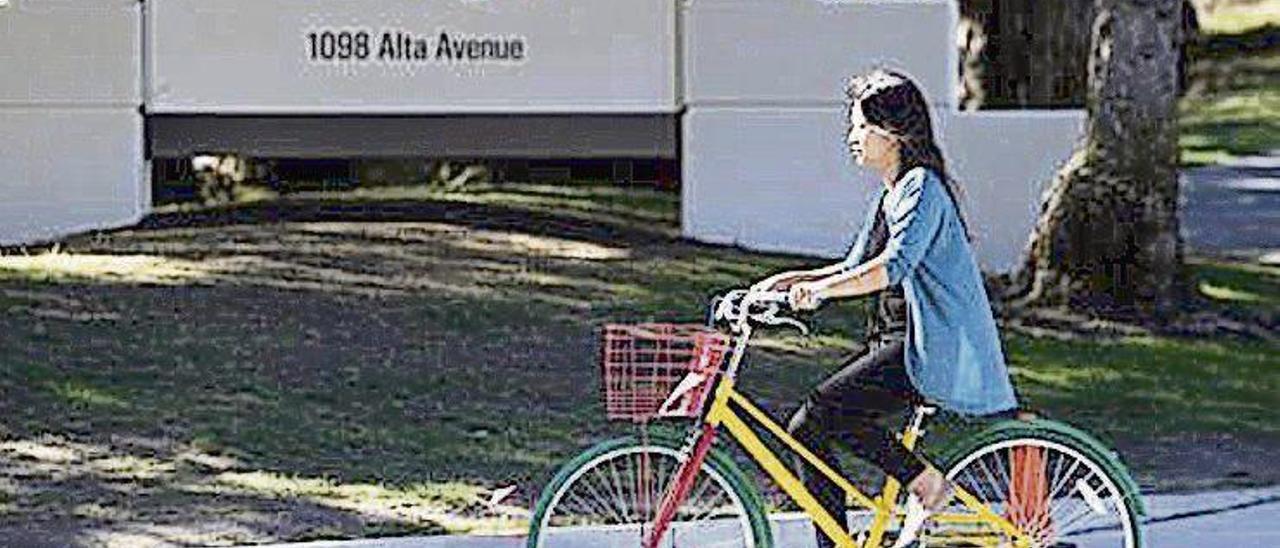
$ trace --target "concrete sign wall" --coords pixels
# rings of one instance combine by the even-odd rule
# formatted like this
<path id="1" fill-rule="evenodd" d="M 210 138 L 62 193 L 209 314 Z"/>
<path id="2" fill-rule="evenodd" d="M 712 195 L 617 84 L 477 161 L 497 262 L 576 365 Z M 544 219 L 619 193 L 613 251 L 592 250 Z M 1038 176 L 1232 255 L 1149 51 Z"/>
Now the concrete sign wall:
<path id="1" fill-rule="evenodd" d="M 141 5 L 135 0 L 10 0 L 0 6 L 0 245 L 34 242 L 84 230 L 132 224 L 141 217 L 150 204 L 143 148 L 141 105 Z"/>
<path id="2" fill-rule="evenodd" d="M 1081 111 L 958 114 L 954 109 L 956 7 L 949 0 L 530 0 L 512 3 L 493 0 L 153 0 L 144 5 L 134 0 L 7 0 L 0 10 L 0 244 L 25 242 L 133 222 L 147 209 L 149 199 L 139 106 L 145 101 L 155 150 L 177 155 L 216 149 L 299 156 L 432 153 L 477 155 L 672 156 L 681 131 L 683 232 L 691 238 L 754 248 L 836 256 L 846 249 L 876 184 L 870 174 L 851 166 L 842 143 L 842 84 L 848 76 L 882 63 L 914 74 L 934 105 L 935 121 L 955 174 L 968 189 L 966 204 L 978 235 L 979 258 L 989 269 L 1008 270 L 1022 250 L 1035 217 L 1041 188 L 1069 153 L 1084 118 Z M 333 130 L 324 114 L 343 114 L 341 132 Z"/>
<path id="3" fill-rule="evenodd" d="M 947 102 L 953 97 L 955 65 L 952 2 L 939 0 L 895 1 L 855 0 L 696 0 L 684 7 L 685 103 L 695 106 L 745 106 L 828 105 L 839 101 L 844 79 L 856 69 L 867 69 L 882 63 L 909 69 L 931 100 Z"/>
<path id="4" fill-rule="evenodd" d="M 647 0 L 532 0 L 516 2 L 492 0 L 385 0 L 371 1 L 160 0 L 149 4 L 149 111 L 160 113 L 453 113 L 486 112 L 660 113 L 676 111 L 676 2 Z"/>

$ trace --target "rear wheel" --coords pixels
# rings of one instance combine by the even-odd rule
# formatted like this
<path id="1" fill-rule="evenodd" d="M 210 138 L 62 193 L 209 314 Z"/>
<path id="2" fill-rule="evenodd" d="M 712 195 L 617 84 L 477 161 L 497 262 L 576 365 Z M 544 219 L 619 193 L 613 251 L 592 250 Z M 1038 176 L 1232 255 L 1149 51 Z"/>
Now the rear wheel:
<path id="1" fill-rule="evenodd" d="M 529 548 L 550 548 L 576 546 L 640 547 L 658 508 L 663 494 L 677 473 L 682 458 L 678 442 L 665 437 L 627 437 L 602 443 L 581 454 L 565 465 L 543 492 L 533 515 L 528 542 Z M 759 496 L 738 469 L 724 456 L 713 451 L 705 459 L 687 498 L 680 507 L 660 546 L 768 547 L 772 545 L 767 516 Z"/>
<path id="2" fill-rule="evenodd" d="M 1059 433 L 1037 431 L 1033 428 L 1010 430 L 986 440 L 964 453 L 949 466 L 946 475 L 954 484 L 964 489 L 1032 537 L 1032 546 L 1045 547 L 1089 546 L 1094 547 L 1137 548 L 1142 546 L 1137 495 L 1121 466 L 1088 443 L 1081 443 Z M 976 518 L 966 523 L 952 521 L 930 524 L 924 537 L 926 546 L 991 546 L 1012 545 L 1010 540 L 991 526 L 978 521 L 973 513 L 955 500 L 945 514 Z"/>

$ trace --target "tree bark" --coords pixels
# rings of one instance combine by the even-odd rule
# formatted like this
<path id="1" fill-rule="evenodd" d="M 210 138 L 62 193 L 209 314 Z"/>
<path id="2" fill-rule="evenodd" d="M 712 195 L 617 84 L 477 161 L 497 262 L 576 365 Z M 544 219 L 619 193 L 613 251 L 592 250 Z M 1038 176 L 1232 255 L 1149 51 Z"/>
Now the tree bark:
<path id="1" fill-rule="evenodd" d="M 960 103 L 965 109 L 986 108 L 1016 108 L 1077 107 L 1084 104 L 1086 89 L 1086 70 L 1090 41 L 1090 25 L 1093 20 L 1093 0 L 959 0 L 960 24 L 958 30 L 961 78 Z"/>
<path id="2" fill-rule="evenodd" d="M 1076 108 L 1085 104 L 1088 88 L 1087 69 L 1090 53 L 1092 25 L 1095 18 L 1095 0 L 958 0 L 960 17 L 957 32 L 960 67 L 959 105 L 966 110 L 985 108 Z M 1199 33 L 1195 9 L 1190 0 L 1182 0 L 1183 35 L 1190 40 Z M 1186 54 L 1183 46 L 1179 55 Z"/>
<path id="3" fill-rule="evenodd" d="M 1185 295 L 1178 220 L 1177 137 L 1176 115 L 1178 46 L 1181 29 L 1180 0 L 1096 0 L 1086 101 L 1088 119 L 1082 141 L 1045 194 L 1023 267 L 1015 278 L 1023 292 L 1020 305 L 1081 307 L 1099 316 L 1158 320 L 1174 310 Z"/>

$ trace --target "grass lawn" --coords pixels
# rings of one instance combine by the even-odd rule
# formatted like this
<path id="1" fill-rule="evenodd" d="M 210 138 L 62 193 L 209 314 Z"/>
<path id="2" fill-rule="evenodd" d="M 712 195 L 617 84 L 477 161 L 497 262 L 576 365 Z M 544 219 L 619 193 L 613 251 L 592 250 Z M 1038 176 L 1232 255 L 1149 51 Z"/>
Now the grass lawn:
<path id="1" fill-rule="evenodd" d="M 388 188 L 341 194 L 307 193 L 211 210 L 164 209 L 132 229 L 73 239 L 55 253 L 0 256 L 0 453 L 0 537 L 107 544 L 256 542 L 521 528 L 525 508 L 561 460 L 617 429 L 603 422 L 597 394 L 595 330 L 602 321 L 697 320 L 707 295 L 806 260 L 678 241 L 675 195 L 592 186 L 505 185 L 447 194 L 421 189 Z M 1280 447 L 1279 349 L 1259 343 L 1146 337 L 1095 343 L 1040 340 L 1007 333 L 1006 345 L 1020 392 L 1051 416 L 1084 427 L 1121 449 L 1144 486 L 1163 488 L 1277 480 L 1270 453 Z M 818 337 L 781 334 L 763 340 L 744 376 L 746 389 L 777 414 L 788 414 L 805 391 L 858 344 L 861 303 L 829 307 L 813 318 Z M 1206 294 L 1228 306 L 1278 306 L 1280 273 L 1275 269 L 1202 261 L 1196 265 Z M 514 483 L 521 488 L 510 506 L 491 508 L 482 503 L 493 488 Z"/>
<path id="2" fill-rule="evenodd" d="M 1224 163 L 1238 156 L 1263 154 L 1280 149 L 1280 0 L 1260 0 L 1251 2 L 1228 3 L 1213 12 L 1201 12 L 1202 40 L 1191 52 L 1190 87 L 1180 106 L 1182 162 L 1189 165 Z"/>

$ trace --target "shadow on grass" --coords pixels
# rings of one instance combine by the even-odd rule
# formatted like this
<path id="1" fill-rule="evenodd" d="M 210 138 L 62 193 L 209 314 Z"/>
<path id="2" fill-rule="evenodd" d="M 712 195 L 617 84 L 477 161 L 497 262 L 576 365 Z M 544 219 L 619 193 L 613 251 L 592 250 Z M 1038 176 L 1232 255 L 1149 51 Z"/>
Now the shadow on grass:
<path id="1" fill-rule="evenodd" d="M 1202 59 L 1225 59 L 1245 55 L 1271 52 L 1280 54 L 1280 27 L 1269 24 L 1264 26 L 1251 29 L 1242 33 L 1232 34 L 1223 33 L 1202 35 L 1190 45 L 1188 54 L 1193 60 Z"/>
<path id="2" fill-rule="evenodd" d="M 428 199 L 381 199 L 375 195 L 366 197 L 357 194 L 341 199 L 325 199 L 322 193 L 318 199 L 286 196 L 283 200 L 154 214 L 144 219 L 134 230 L 153 230 L 177 227 L 187 228 L 298 222 L 368 222 L 387 223 L 425 221 L 446 222 L 460 227 L 498 231 L 517 231 L 527 234 L 595 242 L 624 243 L 634 245 L 653 244 L 672 241 L 672 223 L 652 223 L 653 219 L 642 214 L 618 215 L 606 222 L 539 211 L 530 207 L 509 207 L 495 204 L 469 203 L 459 198 L 483 198 L 486 192 L 448 194 L 455 200 L 430 200 L 430 194 L 423 195 Z M 504 189 L 503 194 L 553 198 L 563 203 L 567 197 L 531 189 Z"/>
<path id="3" fill-rule="evenodd" d="M 0 519 L 0 533 L 28 534 L 30 512 L 43 512 L 69 536 L 100 535 L 117 529 L 166 531 L 164 524 L 201 530 L 211 542 L 240 538 L 295 540 L 331 533 L 357 536 L 407 530 L 432 533 L 480 528 L 469 512 L 493 522 L 492 512 L 474 506 L 494 488 L 512 483 L 521 487 L 511 504 L 525 507 L 561 460 L 612 431 L 599 411 L 595 329 L 604 319 L 698 321 L 707 293 L 746 282 L 791 260 L 670 241 L 672 225 L 611 215 L 599 220 L 587 205 L 563 215 L 535 211 L 523 195 L 509 198 L 521 207 L 448 201 L 303 199 L 152 216 L 135 228 L 73 239 L 55 253 L 0 256 L 0 327 L 2 439 L 18 444 L 91 446 L 111 460 L 135 458 L 112 440 L 136 437 L 230 463 L 225 471 L 175 464 L 173 452 L 151 458 L 165 474 L 114 479 L 135 493 L 116 519 L 93 514 L 116 512 L 126 501 L 92 481 L 24 481 L 13 484 L 12 511 Z M 788 407 L 821 372 L 806 345 L 780 339 L 761 365 L 765 399 Z M 802 371 L 785 384 L 768 380 L 770 366 Z M 227 488 L 229 495 L 183 490 L 191 484 Z M 315 504 L 330 514 L 316 525 L 305 518 Z M 40 465 L 56 476 L 76 467 L 64 462 Z M 218 520 L 247 505 L 245 523 Z M 401 518 L 394 512 L 404 506 L 430 509 Z M 365 506 L 349 504 L 348 497 L 370 498 Z"/>

